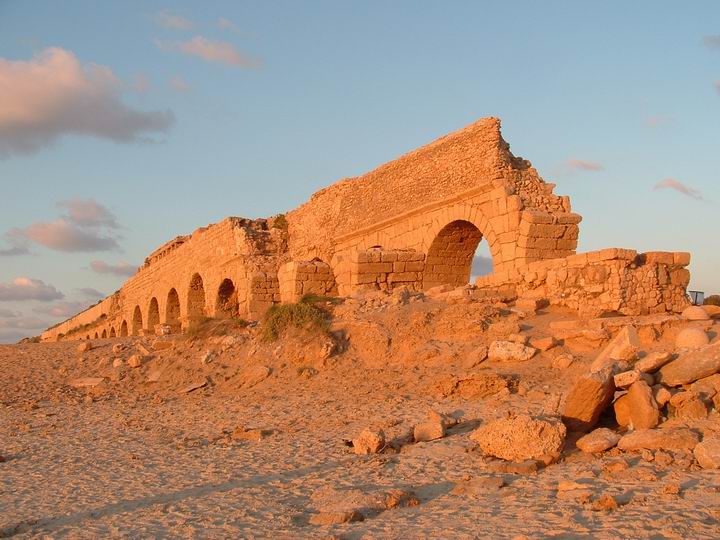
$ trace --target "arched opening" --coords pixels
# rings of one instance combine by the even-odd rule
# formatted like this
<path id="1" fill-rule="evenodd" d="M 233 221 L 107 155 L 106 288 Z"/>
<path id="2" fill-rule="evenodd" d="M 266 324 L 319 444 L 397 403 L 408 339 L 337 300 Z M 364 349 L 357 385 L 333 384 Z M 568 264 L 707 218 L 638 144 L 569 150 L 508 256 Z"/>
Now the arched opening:
<path id="1" fill-rule="evenodd" d="M 94 337 L 94 339 L 99 339 L 99 335 L 98 332 L 95 332 Z"/>
<path id="2" fill-rule="evenodd" d="M 155 326 L 159 324 L 160 320 L 159 307 L 157 299 L 154 296 L 150 301 L 148 312 L 148 320 L 147 327 L 150 332 L 155 333 Z"/>
<path id="3" fill-rule="evenodd" d="M 115 338 L 117 335 L 116 331 L 114 327 L 111 327 L 110 330 L 109 337 L 111 338 Z"/>
<path id="4" fill-rule="evenodd" d="M 102 339 L 106 339 L 107 337 L 107 329 L 103 329 L 101 336 Z"/>
<path id="5" fill-rule="evenodd" d="M 203 281 L 200 275 L 196 273 L 192 277 L 188 292 L 187 303 L 187 309 L 188 317 L 191 321 L 203 318 L 205 315 L 205 294 Z"/>
<path id="6" fill-rule="evenodd" d="M 85 337 L 86 340 L 90 340 L 90 335 L 86 335 L 86 339 Z"/>
<path id="7" fill-rule="evenodd" d="M 131 330 L 132 336 L 136 336 L 140 335 L 140 332 L 143 327 L 142 322 L 142 314 L 139 306 L 136 306 L 133 313 Z"/>
<path id="8" fill-rule="evenodd" d="M 165 324 L 169 325 L 175 332 L 180 328 L 180 303 L 179 296 L 175 288 L 172 288 L 168 293 L 166 307 L 165 320 Z"/>
<path id="9" fill-rule="evenodd" d="M 238 316 L 239 312 L 237 293 L 236 289 L 232 281 L 227 278 L 223 280 L 218 289 L 216 304 L 216 316 L 218 317 L 229 318 Z"/>
<path id="10" fill-rule="evenodd" d="M 423 286 L 424 290 L 440 285 L 447 284 L 454 286 L 461 286 L 468 283 L 471 275 L 472 262 L 479 244 L 482 238 L 482 234 L 476 226 L 466 220 L 457 220 L 450 223 L 441 229 L 431 244 L 426 257 L 423 279 Z"/>
<path id="11" fill-rule="evenodd" d="M 124 337 L 128 336 L 128 325 L 126 320 L 123 320 L 120 329 L 120 337 Z"/>

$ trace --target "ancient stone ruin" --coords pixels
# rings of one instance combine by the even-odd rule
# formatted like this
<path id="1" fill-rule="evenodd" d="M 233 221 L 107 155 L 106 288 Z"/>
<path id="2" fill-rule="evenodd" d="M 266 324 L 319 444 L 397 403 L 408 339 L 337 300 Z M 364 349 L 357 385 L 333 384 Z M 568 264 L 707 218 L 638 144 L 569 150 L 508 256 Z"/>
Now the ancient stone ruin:
<path id="1" fill-rule="evenodd" d="M 390 290 L 401 286 L 420 291 L 443 285 L 458 287 L 468 284 L 473 256 L 481 239 L 487 239 L 492 256 L 494 273 L 480 278 L 467 294 L 480 295 L 500 291 L 505 295 L 547 299 L 550 303 L 576 309 L 583 315 L 594 316 L 606 313 L 633 315 L 683 310 L 688 304 L 685 290 L 689 280 L 689 253 L 655 252 L 640 254 L 633 250 L 612 248 L 595 252 L 576 254 L 581 216 L 572 212 L 569 197 L 553 194 L 554 184 L 546 183 L 528 161 L 514 156 L 500 134 L 500 120 L 488 117 L 411 152 L 360 177 L 345 179 L 314 194 L 308 202 L 285 215 L 255 220 L 232 217 L 174 239 L 157 249 L 119 291 L 92 307 L 42 333 L 42 340 L 85 339 L 182 331 L 203 317 L 239 317 L 256 320 L 274 303 L 294 302 L 307 293 L 347 296 L 368 289 Z"/>

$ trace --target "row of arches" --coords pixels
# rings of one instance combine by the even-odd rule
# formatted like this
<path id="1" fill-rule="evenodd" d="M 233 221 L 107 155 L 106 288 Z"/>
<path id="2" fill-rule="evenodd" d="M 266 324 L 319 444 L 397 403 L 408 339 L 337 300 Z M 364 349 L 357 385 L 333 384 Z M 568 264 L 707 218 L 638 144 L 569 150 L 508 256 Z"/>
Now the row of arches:
<path id="1" fill-rule="evenodd" d="M 143 315 L 143 311 L 140 305 L 135 305 L 130 319 L 123 319 L 116 330 L 114 325 L 92 334 L 85 335 L 86 339 L 94 339 L 133 336 L 139 335 L 144 329 L 154 332 L 157 325 L 162 324 L 170 326 L 173 332 L 179 332 L 181 325 L 181 300 L 177 289 L 173 287 L 168 292 L 165 298 L 165 312 L 161 314 L 160 303 L 155 295 L 148 302 L 145 321 Z M 206 304 L 205 283 L 200 274 L 196 273 L 192 276 L 188 289 L 185 310 L 188 321 L 200 320 L 210 314 Z M 235 317 L 239 315 L 238 289 L 230 278 L 224 278 L 216 291 L 214 316 L 226 318 Z"/>

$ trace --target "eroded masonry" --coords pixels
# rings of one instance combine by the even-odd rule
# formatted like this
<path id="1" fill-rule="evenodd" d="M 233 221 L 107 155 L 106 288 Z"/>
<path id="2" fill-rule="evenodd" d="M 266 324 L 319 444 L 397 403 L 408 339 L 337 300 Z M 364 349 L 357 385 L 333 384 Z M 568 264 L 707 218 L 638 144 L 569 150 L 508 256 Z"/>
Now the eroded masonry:
<path id="1" fill-rule="evenodd" d="M 593 316 L 604 313 L 640 314 L 682 310 L 688 303 L 685 290 L 689 280 L 689 253 L 649 252 L 612 248 L 596 252 L 575 254 L 581 216 L 571 211 L 570 198 L 553 194 L 554 184 L 546 183 L 528 161 L 514 156 L 500 134 L 500 120 L 488 117 L 411 152 L 360 177 L 345 179 L 314 194 L 306 204 L 284 215 L 254 220 L 231 217 L 172 240 L 153 252 L 120 290 L 92 307 L 41 334 L 43 340 L 96 338 L 159 333 L 163 327 L 177 333 L 203 317 L 240 317 L 257 320 L 273 303 L 294 302 L 307 293 L 347 296 L 368 289 L 390 290 L 400 286 L 423 291 L 440 285 L 463 286 L 469 282 L 473 257 L 481 240 L 487 240 L 493 260 L 493 274 L 478 278 L 469 295 L 500 291 L 507 295 L 539 297 Z"/>

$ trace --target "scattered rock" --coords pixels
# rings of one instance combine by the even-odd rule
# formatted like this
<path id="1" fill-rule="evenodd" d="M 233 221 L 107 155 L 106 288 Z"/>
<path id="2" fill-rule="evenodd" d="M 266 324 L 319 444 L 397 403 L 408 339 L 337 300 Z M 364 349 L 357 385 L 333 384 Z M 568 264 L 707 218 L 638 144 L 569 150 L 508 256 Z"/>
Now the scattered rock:
<path id="1" fill-rule="evenodd" d="M 671 392 L 668 388 L 661 384 L 657 384 L 653 386 L 653 396 L 659 408 L 661 408 L 670 401 L 673 394 Z"/>
<path id="2" fill-rule="evenodd" d="M 112 364 L 114 368 L 122 367 L 124 364 L 125 363 L 123 359 L 121 358 L 117 358 L 115 359 L 114 359 Z"/>
<path id="3" fill-rule="evenodd" d="M 78 388 L 94 387 L 102 383 L 105 379 L 102 377 L 81 377 L 83 378 L 78 378 L 71 381 L 68 384 L 73 387 Z"/>
<path id="4" fill-rule="evenodd" d="M 699 379 L 707 377 L 720 371 L 720 341 L 701 351 L 687 353 L 668 363 L 659 370 L 656 375 L 657 381 L 669 386 L 678 386 L 691 383 Z"/>
<path id="5" fill-rule="evenodd" d="M 474 497 L 483 496 L 487 493 L 497 491 L 506 485 L 504 479 L 498 476 L 491 476 L 487 477 L 482 477 L 464 480 L 457 482 L 450 493 L 457 496 L 465 496 Z"/>
<path id="6" fill-rule="evenodd" d="M 440 397 L 446 397 L 456 395 L 464 399 L 480 399 L 500 394 L 508 394 L 508 380 L 501 375 L 494 373 L 480 373 L 462 378 L 452 377 L 444 378 L 434 383 L 432 392 Z"/>
<path id="7" fill-rule="evenodd" d="M 514 334 L 510 334 L 507 338 L 507 340 L 512 342 L 517 343 L 524 345 L 526 345 L 529 337 L 523 334 L 515 333 Z"/>
<path id="8" fill-rule="evenodd" d="M 391 509 L 409 507 L 413 507 L 419 505 L 419 501 L 416 495 L 412 492 L 399 489 L 390 489 L 383 494 L 382 506 L 387 510 Z"/>
<path id="9" fill-rule="evenodd" d="M 699 328 L 685 328 L 679 332 L 677 336 L 676 335 L 675 346 L 679 349 L 697 349 L 703 347 L 709 343 L 709 339 L 705 331 Z"/>
<path id="10" fill-rule="evenodd" d="M 707 407 L 704 401 L 696 394 L 692 392 L 683 392 L 672 397 L 674 398 L 678 395 L 684 396 L 683 399 L 678 402 L 674 403 L 672 398 L 669 402 L 675 406 L 674 417 L 686 419 L 703 419 L 707 417 L 708 413 Z"/>
<path id="11" fill-rule="evenodd" d="M 613 406 L 617 424 L 623 427 L 627 427 L 631 425 L 630 408 L 630 403 L 629 399 L 626 393 L 615 400 Z"/>
<path id="12" fill-rule="evenodd" d="M 530 345 L 535 348 L 541 351 L 546 351 L 554 347 L 558 344 L 557 340 L 552 336 L 548 336 L 546 337 L 536 337 L 530 338 Z"/>
<path id="13" fill-rule="evenodd" d="M 172 341 L 164 340 L 157 340 L 152 344 L 153 350 L 158 351 L 167 350 L 173 347 L 174 343 Z"/>
<path id="14" fill-rule="evenodd" d="M 654 399 L 652 390 L 648 384 L 640 380 L 631 385 L 628 391 L 627 396 L 631 424 L 634 429 L 650 429 L 657 426 L 660 419 L 660 415 L 658 406 Z"/>
<path id="15" fill-rule="evenodd" d="M 257 365 L 246 368 L 241 374 L 241 382 L 240 384 L 241 388 L 251 388 L 269 377 L 272 371 L 269 367 L 262 365 Z"/>
<path id="16" fill-rule="evenodd" d="M 132 368 L 138 368 L 148 361 L 148 357 L 143 355 L 135 354 L 130 357 L 127 361 L 128 366 Z"/>
<path id="17" fill-rule="evenodd" d="M 152 354 L 150 350 L 141 342 L 137 342 L 135 345 L 142 355 L 149 356 Z"/>
<path id="18" fill-rule="evenodd" d="M 681 315 L 684 319 L 689 320 L 706 320 L 710 318 L 707 311 L 701 306 L 692 305 L 686 308 L 682 311 Z"/>
<path id="19" fill-rule="evenodd" d="M 686 428 L 662 428 L 660 429 L 640 429 L 623 436 L 618 443 L 617 447 L 624 451 L 645 449 L 654 450 L 692 450 L 699 441 L 699 437 L 697 433 Z"/>
<path id="20" fill-rule="evenodd" d="M 121 352 L 126 349 L 125 345 L 121 343 L 117 343 L 113 345 L 112 350 L 113 353 L 117 354 Z"/>
<path id="21" fill-rule="evenodd" d="M 205 387 L 207 384 L 207 380 L 205 380 L 206 381 L 192 383 L 189 385 L 185 387 L 180 390 L 180 393 L 189 393 L 195 390 Z"/>
<path id="22" fill-rule="evenodd" d="M 560 452 L 566 436 L 566 427 L 560 422 L 553 419 L 534 419 L 527 415 L 520 415 L 512 417 L 495 420 L 482 425 L 471 434 L 470 438 L 478 443 L 484 454 L 511 461 L 520 461 L 537 458 L 547 454 Z"/>
<path id="23" fill-rule="evenodd" d="M 603 370 L 585 375 L 576 382 L 566 397 L 564 411 L 562 417 L 569 430 L 585 432 L 593 428 L 597 422 L 600 415 L 612 400 L 615 391 L 611 367 Z"/>
<path id="24" fill-rule="evenodd" d="M 476 366 L 481 363 L 487 358 L 488 353 L 488 349 L 485 345 L 481 345 L 469 353 L 465 358 L 463 362 L 463 367 L 469 369 Z"/>
<path id="25" fill-rule="evenodd" d="M 558 355 L 554 357 L 551 363 L 552 367 L 556 369 L 566 369 L 570 367 L 574 361 L 574 357 L 571 354 L 565 353 Z"/>
<path id="26" fill-rule="evenodd" d="M 602 370 L 618 361 L 630 361 L 636 358 L 641 346 L 638 334 L 634 326 L 629 325 L 622 328 L 620 331 L 601 352 L 592 363 L 590 369 L 591 372 L 597 372 Z"/>
<path id="27" fill-rule="evenodd" d="M 618 433 L 606 428 L 598 428 L 577 440 L 576 445 L 582 452 L 593 453 L 602 452 L 611 448 L 617 444 L 621 437 Z"/>
<path id="28" fill-rule="evenodd" d="M 634 383 L 640 380 L 640 372 L 637 370 L 630 370 L 614 375 L 613 379 L 614 383 L 617 388 L 626 388 L 630 386 Z"/>
<path id="29" fill-rule="evenodd" d="M 543 299 L 539 298 L 521 297 L 515 301 L 514 306 L 519 309 L 526 312 L 533 314 L 543 307 L 548 302 Z"/>
<path id="30" fill-rule="evenodd" d="M 673 356 L 667 352 L 654 352 L 649 354 L 635 363 L 634 368 L 640 372 L 645 373 L 653 373 L 655 372 L 670 361 Z"/>
<path id="31" fill-rule="evenodd" d="M 492 343 L 489 349 L 488 358 L 492 361 L 526 361 L 533 357 L 537 351 L 535 348 L 529 347 L 522 344 L 511 341 L 496 340 Z"/>
<path id="32" fill-rule="evenodd" d="M 426 422 L 415 425 L 413 434 L 415 442 L 427 442 L 442 438 L 445 436 L 445 428 L 441 422 Z"/>
<path id="33" fill-rule="evenodd" d="M 720 468 L 720 438 L 708 438 L 697 444 L 694 449 L 693 452 L 696 459 L 702 468 L 707 469 L 716 469 Z"/>
<path id="34" fill-rule="evenodd" d="M 230 435 L 231 439 L 236 440 L 253 441 L 257 442 L 270 435 L 271 433 L 269 430 L 265 430 L 256 428 L 247 428 L 239 426 Z"/>
<path id="35" fill-rule="evenodd" d="M 604 494 L 592 503 L 592 510 L 597 511 L 615 511 L 618 507 L 618 503 L 616 499 L 612 496 L 608 494 Z"/>
<path id="36" fill-rule="evenodd" d="M 200 355 L 200 362 L 202 365 L 206 365 L 210 363 L 214 360 L 215 354 L 211 351 L 205 351 L 204 353 Z"/>
<path id="37" fill-rule="evenodd" d="M 84 341 L 77 346 L 77 351 L 80 353 L 86 352 L 92 350 L 93 346 L 91 342 L 87 341 Z"/>
<path id="38" fill-rule="evenodd" d="M 364 521 L 365 518 L 362 513 L 355 511 L 347 511 L 343 512 L 324 512 L 311 516 L 309 520 L 310 524 L 323 526 Z"/>
<path id="39" fill-rule="evenodd" d="M 146 381 L 148 383 L 154 383 L 159 381 L 164 370 L 160 369 L 155 369 L 148 374 Z"/>
<path id="40" fill-rule="evenodd" d="M 366 429 L 356 438 L 352 440 L 352 443 L 355 454 L 362 455 L 379 453 L 385 446 L 385 435 L 382 430 L 372 431 L 373 430 Z"/>

